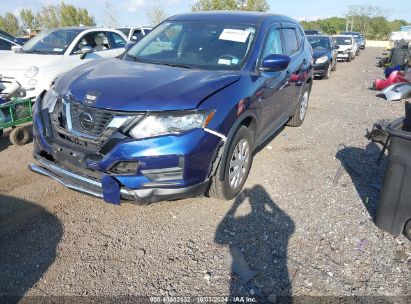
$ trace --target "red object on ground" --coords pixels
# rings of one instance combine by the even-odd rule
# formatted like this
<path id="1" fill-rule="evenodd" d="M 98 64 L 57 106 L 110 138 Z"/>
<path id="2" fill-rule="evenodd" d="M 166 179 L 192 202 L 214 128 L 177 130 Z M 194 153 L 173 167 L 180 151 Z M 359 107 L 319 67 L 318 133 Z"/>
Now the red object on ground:
<path id="1" fill-rule="evenodd" d="M 410 82 L 410 81 L 406 79 L 404 74 L 403 74 L 399 71 L 393 71 L 388 78 L 384 80 L 382 79 L 376 79 L 374 83 L 374 88 L 377 90 L 382 90 L 388 86 L 395 83 L 406 82 Z"/>

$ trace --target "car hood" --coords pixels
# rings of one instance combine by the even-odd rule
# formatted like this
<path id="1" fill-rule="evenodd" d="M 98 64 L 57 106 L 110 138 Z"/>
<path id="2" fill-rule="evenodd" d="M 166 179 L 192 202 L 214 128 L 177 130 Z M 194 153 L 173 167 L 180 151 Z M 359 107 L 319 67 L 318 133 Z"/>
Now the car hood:
<path id="1" fill-rule="evenodd" d="M 32 54 L 18 53 L 10 52 L 1 56 L 0 61 L 0 74 L 2 70 L 24 70 L 30 66 L 36 66 L 40 68 L 43 68 L 60 64 L 62 62 L 64 55 L 52 55 L 36 54 Z"/>
<path id="2" fill-rule="evenodd" d="M 72 99 L 94 107 L 122 111 L 154 111 L 175 110 L 194 109 L 207 97 L 229 85 L 237 81 L 240 77 L 238 72 L 226 71 L 213 71 L 190 69 L 153 64 L 139 63 L 112 58 L 92 61 L 83 65 L 65 74 L 56 81 L 56 90 L 61 94 L 68 94 Z"/>
<path id="3" fill-rule="evenodd" d="M 328 52 L 329 54 L 328 50 L 319 50 L 315 49 L 314 51 L 313 49 L 313 58 L 316 59 L 321 58 L 319 57 L 325 56 L 327 55 L 328 57 Z"/>

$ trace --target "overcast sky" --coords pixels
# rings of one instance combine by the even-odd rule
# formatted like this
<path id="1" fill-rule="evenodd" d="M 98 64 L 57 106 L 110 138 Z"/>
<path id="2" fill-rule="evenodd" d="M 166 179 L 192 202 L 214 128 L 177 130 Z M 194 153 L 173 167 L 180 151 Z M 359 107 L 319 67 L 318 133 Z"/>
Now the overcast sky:
<path id="1" fill-rule="evenodd" d="M 346 12 L 349 5 L 358 5 L 371 3 L 384 9 L 387 13 L 388 19 L 404 19 L 411 22 L 411 0 L 349 0 L 345 1 L 315 0 L 268 0 L 271 12 L 287 15 L 299 19 L 304 19 L 313 20 L 337 15 L 341 16 Z M 98 25 L 102 25 L 102 19 L 103 11 L 107 2 L 115 5 L 117 12 L 117 18 L 121 26 L 130 25 L 143 25 L 148 23 L 146 15 L 146 9 L 150 7 L 155 3 L 162 3 L 168 15 L 173 15 L 178 13 L 190 11 L 190 5 L 196 0 L 93 0 L 89 1 L 79 0 L 65 0 L 66 3 L 70 3 L 76 6 L 87 8 L 97 21 Z M 36 10 L 47 4 L 58 4 L 61 0 L 16 0 L 10 1 L 0 0 L 0 14 L 10 11 L 17 15 L 20 8 L 30 8 Z"/>

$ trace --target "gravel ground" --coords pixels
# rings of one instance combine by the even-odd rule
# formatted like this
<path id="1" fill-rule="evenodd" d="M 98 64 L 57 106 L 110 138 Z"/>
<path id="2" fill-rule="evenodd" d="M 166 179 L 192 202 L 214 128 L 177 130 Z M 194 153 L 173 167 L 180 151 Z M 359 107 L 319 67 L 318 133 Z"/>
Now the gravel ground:
<path id="1" fill-rule="evenodd" d="M 411 242 L 403 237 L 395 238 L 379 230 L 373 222 L 385 164 L 376 165 L 380 148 L 364 139 L 365 130 L 381 119 L 394 119 L 404 114 L 403 102 L 386 102 L 369 89 L 374 79 L 382 76 L 382 71 L 375 66 L 375 57 L 381 54 L 380 49 L 367 49 L 353 62 L 340 64 L 329 80 L 315 80 L 307 119 L 301 128 L 286 128 L 257 154 L 244 191 L 235 201 L 226 202 L 203 198 L 158 203 L 146 206 L 124 204 L 119 207 L 106 204 L 102 201 L 64 188 L 55 182 L 28 171 L 27 166 L 32 160 L 32 144 L 21 147 L 11 146 L 5 135 L 0 142 L 0 295 L 45 295 L 64 296 L 79 295 L 212 296 L 247 295 L 256 297 L 260 302 L 274 301 L 274 295 L 313 296 L 395 296 L 411 294 Z"/>

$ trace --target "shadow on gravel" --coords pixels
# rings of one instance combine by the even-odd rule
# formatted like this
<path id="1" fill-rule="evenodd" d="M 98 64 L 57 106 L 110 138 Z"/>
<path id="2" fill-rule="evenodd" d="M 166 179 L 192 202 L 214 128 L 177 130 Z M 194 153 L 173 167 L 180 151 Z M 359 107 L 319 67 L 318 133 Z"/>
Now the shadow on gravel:
<path id="1" fill-rule="evenodd" d="M 8 137 L 9 132 L 4 132 L 0 138 L 0 152 L 8 148 L 11 144 L 11 143 Z"/>
<path id="2" fill-rule="evenodd" d="M 380 147 L 375 143 L 371 142 L 364 149 L 353 147 L 345 147 L 337 152 L 336 156 L 341 162 L 342 166 L 349 175 L 365 207 L 373 219 L 375 219 L 379 198 L 379 194 L 382 188 L 382 182 L 386 165 L 386 157 L 384 154 L 380 164 L 378 164 L 378 159 L 380 155 L 381 151 Z M 337 172 L 336 176 L 334 180 L 334 184 L 337 185 L 338 181 L 341 176 L 341 172 Z"/>
<path id="3" fill-rule="evenodd" d="M 218 226 L 215 237 L 216 243 L 229 246 L 230 254 L 227 258 L 231 266 L 230 297 L 255 295 L 260 303 L 265 303 L 275 295 L 278 303 L 282 300 L 288 301 L 292 292 L 292 288 L 287 266 L 287 255 L 288 241 L 294 231 L 295 224 L 290 217 L 275 204 L 262 186 L 258 185 L 250 189 L 244 190 L 235 200 L 232 207 Z M 236 215 L 237 209 L 243 204 L 247 204 L 247 200 L 251 207 L 251 211 L 245 215 Z"/>
<path id="4" fill-rule="evenodd" d="M 13 197 L 0 195 L 0 303 L 18 303 L 27 291 L 34 286 L 54 261 L 56 257 L 56 248 L 63 235 L 63 229 L 59 220 L 45 209 L 30 202 Z"/>

